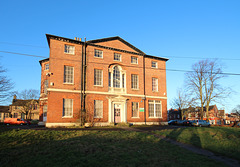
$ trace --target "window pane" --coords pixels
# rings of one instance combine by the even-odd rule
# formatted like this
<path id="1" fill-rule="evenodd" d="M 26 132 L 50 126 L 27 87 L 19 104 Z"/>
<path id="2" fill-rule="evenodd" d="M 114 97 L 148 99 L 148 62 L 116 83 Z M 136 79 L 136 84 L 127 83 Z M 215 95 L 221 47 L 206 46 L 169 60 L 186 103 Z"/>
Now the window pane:
<path id="1" fill-rule="evenodd" d="M 118 88 L 120 88 L 120 72 L 118 67 L 116 65 L 113 69 L 113 87 Z"/>
<path id="2" fill-rule="evenodd" d="M 101 100 L 94 100 L 94 117 L 97 118 L 102 118 L 103 116 L 103 101 Z"/>
<path id="3" fill-rule="evenodd" d="M 93 56 L 101 58 L 103 57 L 103 51 L 99 50 L 95 50 L 95 55 Z"/>
<path id="4" fill-rule="evenodd" d="M 70 45 L 65 45 L 65 51 L 63 52 L 70 54 L 74 54 L 75 50 L 75 47 Z"/>
<path id="5" fill-rule="evenodd" d="M 132 75 L 131 82 L 132 80 L 131 87 L 133 89 L 138 89 L 138 75 L 132 74 L 131 77 Z"/>
<path id="6" fill-rule="evenodd" d="M 49 64 L 45 64 L 45 70 L 49 70 Z"/>
<path id="7" fill-rule="evenodd" d="M 122 88 L 126 87 L 125 86 L 125 76 L 126 75 L 122 74 Z"/>
<path id="8" fill-rule="evenodd" d="M 121 61 L 121 54 L 115 53 L 114 54 L 114 60 L 119 61 Z"/>
<path id="9" fill-rule="evenodd" d="M 45 80 L 44 83 L 44 92 L 46 95 L 47 91 L 48 85 L 48 80 Z"/>
<path id="10" fill-rule="evenodd" d="M 133 56 L 131 58 L 131 63 L 134 64 L 138 64 L 138 58 Z"/>
<path id="11" fill-rule="evenodd" d="M 102 70 L 96 69 L 94 69 L 94 85 L 102 86 Z"/>
<path id="12" fill-rule="evenodd" d="M 74 67 L 68 66 L 64 66 L 64 83 L 73 83 L 73 73 Z"/>
<path id="13" fill-rule="evenodd" d="M 111 87 L 111 72 L 109 72 L 109 87 Z"/>
<path id="14" fill-rule="evenodd" d="M 153 61 L 152 62 L 152 66 L 153 68 L 157 68 L 157 62 Z"/>
<path id="15" fill-rule="evenodd" d="M 149 104 L 149 117 L 154 117 L 154 104 L 150 103 Z"/>
<path id="16" fill-rule="evenodd" d="M 158 91 L 158 79 L 156 78 L 152 78 L 152 91 Z"/>
<path id="17" fill-rule="evenodd" d="M 63 99 L 63 116 L 72 116 L 73 108 L 73 99 Z"/>
<path id="18" fill-rule="evenodd" d="M 155 108 L 156 112 L 155 110 L 156 114 L 156 117 L 161 117 L 161 104 L 155 104 Z"/>
<path id="19" fill-rule="evenodd" d="M 138 107 L 138 102 L 132 102 L 132 117 L 138 117 L 138 109 L 139 105 Z"/>

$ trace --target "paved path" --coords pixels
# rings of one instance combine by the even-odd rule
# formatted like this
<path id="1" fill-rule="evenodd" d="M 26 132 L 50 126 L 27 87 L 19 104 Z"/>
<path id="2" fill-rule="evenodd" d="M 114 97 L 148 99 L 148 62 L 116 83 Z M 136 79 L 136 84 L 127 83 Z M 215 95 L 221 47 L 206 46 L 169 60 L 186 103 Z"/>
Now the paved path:
<path id="1" fill-rule="evenodd" d="M 195 153 L 200 154 L 206 156 L 211 159 L 218 161 L 220 161 L 224 163 L 229 166 L 234 167 L 240 167 L 240 163 L 237 160 L 222 156 L 218 155 L 216 155 L 212 152 L 207 150 L 196 147 L 192 145 L 187 144 L 175 141 L 175 140 L 167 138 L 167 137 L 152 133 L 146 129 L 147 130 L 141 129 L 140 129 L 129 127 L 122 127 L 122 129 L 124 129 L 128 131 L 133 131 L 146 133 L 152 135 L 153 135 L 157 138 L 159 138 L 166 141 L 170 143 L 178 146 L 185 149 Z"/>

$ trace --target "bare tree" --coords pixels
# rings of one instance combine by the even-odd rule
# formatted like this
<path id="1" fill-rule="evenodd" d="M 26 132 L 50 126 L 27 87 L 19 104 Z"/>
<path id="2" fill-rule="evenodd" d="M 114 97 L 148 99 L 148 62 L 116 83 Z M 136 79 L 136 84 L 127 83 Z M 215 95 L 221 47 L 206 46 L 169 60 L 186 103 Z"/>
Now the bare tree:
<path id="1" fill-rule="evenodd" d="M 236 113 L 237 116 L 240 120 L 240 105 L 237 105 L 232 111 L 232 113 Z"/>
<path id="2" fill-rule="evenodd" d="M 21 111 L 21 113 L 25 114 L 26 118 L 27 119 L 31 119 L 31 115 L 32 111 L 36 108 L 35 107 L 38 103 L 39 96 L 40 94 L 38 90 L 32 89 L 26 89 L 20 92 L 16 92 L 17 97 L 22 100 L 20 100 L 20 105 L 22 106 Z"/>
<path id="3" fill-rule="evenodd" d="M 229 88 L 223 88 L 219 83 L 220 79 L 224 77 L 225 77 L 222 73 L 222 68 L 217 61 L 211 61 L 207 59 L 206 60 L 202 60 L 196 63 L 192 66 L 193 71 L 191 72 L 187 72 L 186 74 L 186 78 L 187 88 L 195 101 L 197 101 L 200 105 L 200 118 L 203 119 L 203 110 L 205 106 L 206 108 L 207 120 L 209 116 L 208 112 L 210 104 L 213 100 L 214 101 L 216 102 L 229 96 L 230 92 Z"/>
<path id="4" fill-rule="evenodd" d="M 39 99 L 40 92 L 38 91 L 40 90 L 30 89 L 24 89 L 26 90 L 22 90 L 21 92 L 16 92 L 16 94 L 19 99 L 26 100 L 35 99 Z"/>
<path id="5" fill-rule="evenodd" d="M 181 119 L 183 120 L 186 113 L 188 107 L 193 106 L 193 101 L 190 97 L 190 96 L 185 93 L 187 92 L 182 89 L 178 89 L 177 92 L 177 97 L 173 99 L 172 104 L 172 105 L 174 108 L 178 108 L 181 113 Z"/>
<path id="6" fill-rule="evenodd" d="M 6 75 L 3 75 L 7 72 L 6 71 L 1 65 L 0 68 L 0 103 L 4 102 L 5 101 L 10 97 L 12 96 L 11 90 L 12 90 L 14 85 L 12 81 L 9 79 L 8 78 Z"/>

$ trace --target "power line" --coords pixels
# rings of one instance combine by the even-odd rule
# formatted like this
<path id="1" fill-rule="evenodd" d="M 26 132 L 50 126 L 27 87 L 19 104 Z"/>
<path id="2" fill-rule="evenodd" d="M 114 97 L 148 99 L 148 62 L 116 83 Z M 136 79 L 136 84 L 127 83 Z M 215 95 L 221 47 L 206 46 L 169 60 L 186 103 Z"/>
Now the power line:
<path id="1" fill-rule="evenodd" d="M 14 45 L 21 46 L 34 47 L 40 48 L 44 48 L 45 49 L 50 47 L 39 46 L 26 44 L 24 44 L 12 43 L 4 42 L 0 42 L 0 44 Z"/>
<path id="2" fill-rule="evenodd" d="M 26 56 L 33 57 L 47 58 L 49 57 L 34 55 L 27 54 L 12 52 L 4 51 L 0 51 L 0 52 L 4 53 L 13 54 Z M 158 69 L 154 69 L 156 70 L 170 71 L 177 72 L 195 72 L 191 70 L 187 70 L 173 69 L 166 69 L 156 68 Z M 81 62 L 81 60 L 66 59 L 64 58 L 50 58 L 53 59 L 64 60 L 77 62 Z M 218 73 L 216 74 L 227 75 L 236 75 L 236 76 L 240 75 L 239 73 Z M 125 67 L 140 68 L 142 69 L 144 67 L 141 67 L 133 65 L 124 65 Z M 98 64 L 109 65 L 109 63 L 92 62 L 89 62 L 87 63 Z M 145 67 L 145 69 L 152 69 L 154 68 L 149 67 Z M 118 64 L 117 62 L 116 64 Z M 206 73 L 208 73 L 207 71 Z"/>
<path id="3" fill-rule="evenodd" d="M 211 58 L 197 57 L 179 56 L 181 57 L 175 56 L 159 56 L 162 57 L 174 58 L 181 59 L 216 59 L 225 60 L 236 61 L 240 61 L 240 59 L 224 58 L 215 57 Z M 0 44 L 16 45 L 21 46 L 35 47 L 40 48 L 49 49 L 49 47 L 40 46 L 25 44 L 12 43 L 4 42 L 0 42 Z M 106 53 L 108 53 L 108 51 L 103 51 Z M 54 48 L 58 48 L 56 47 L 51 47 Z M 109 53 L 113 53 L 111 52 L 109 51 Z M 90 52 L 92 51 L 87 51 Z"/>
<path id="4" fill-rule="evenodd" d="M 240 59 L 223 58 L 219 57 L 208 58 L 200 57 L 193 57 L 183 56 L 177 57 L 179 56 L 159 56 L 162 57 L 166 57 L 180 59 L 214 59 L 227 60 L 236 61 L 240 61 Z M 49 49 L 49 47 L 39 46 L 35 45 L 23 44 L 14 43 L 4 42 L 0 42 L 0 44 L 16 45 L 21 46 L 36 47 L 38 48 Z M 106 53 L 109 51 L 103 51 Z M 58 48 L 56 47 L 51 47 L 54 48 Z M 111 53 L 113 52 L 108 52 Z"/>
<path id="5" fill-rule="evenodd" d="M 36 57 L 45 58 L 49 58 L 47 57 L 35 55 L 26 54 L 14 52 L 2 51 L 0 51 L 0 52 L 4 53 L 13 54 L 27 56 Z"/>

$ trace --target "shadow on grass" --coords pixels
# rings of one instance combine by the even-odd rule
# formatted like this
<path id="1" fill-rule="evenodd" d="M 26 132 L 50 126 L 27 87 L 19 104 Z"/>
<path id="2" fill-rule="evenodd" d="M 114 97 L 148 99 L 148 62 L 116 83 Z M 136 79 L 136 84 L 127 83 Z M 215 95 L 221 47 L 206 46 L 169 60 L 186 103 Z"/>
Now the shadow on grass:
<path id="1" fill-rule="evenodd" d="M 193 162 L 197 166 L 205 165 L 210 166 L 217 164 L 213 161 L 201 156 L 187 152 L 178 147 L 172 145 L 168 143 L 155 138 L 154 136 L 136 132 L 120 131 L 45 131 L 23 130 L 18 131 L 12 130 L 0 135 L 0 140 L 1 144 L 0 155 L 1 166 L 80 166 L 192 166 Z M 222 163 L 217 165 L 222 166 Z"/>

